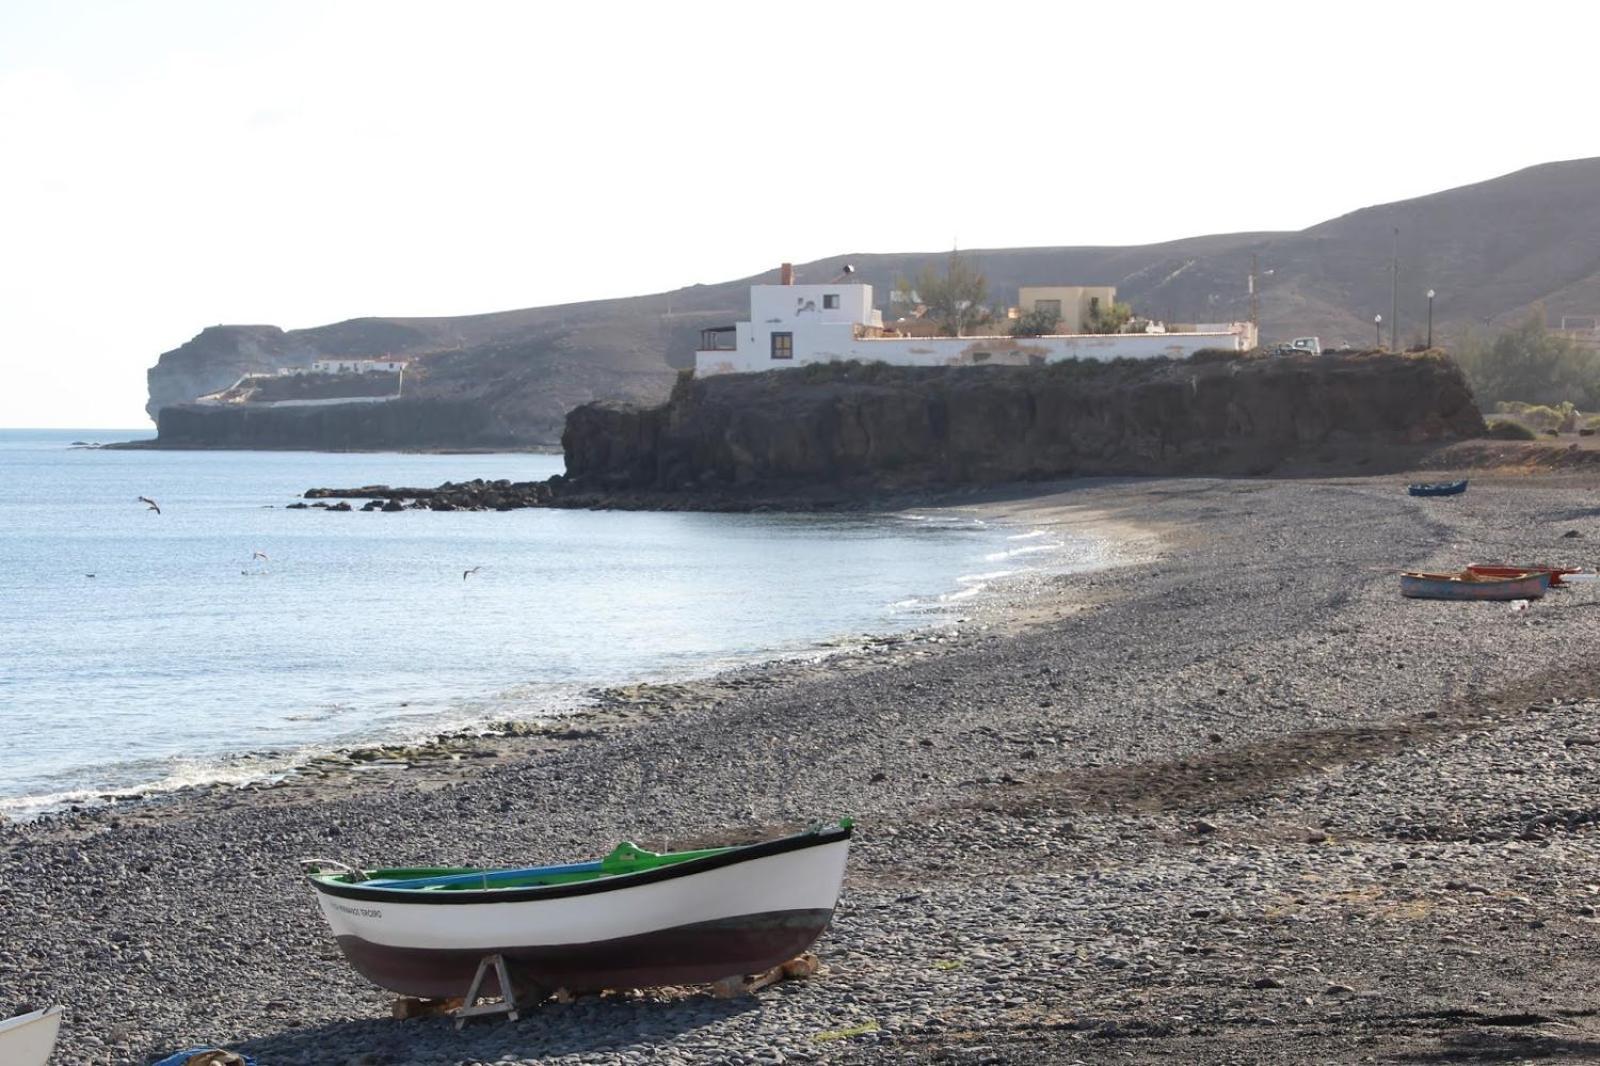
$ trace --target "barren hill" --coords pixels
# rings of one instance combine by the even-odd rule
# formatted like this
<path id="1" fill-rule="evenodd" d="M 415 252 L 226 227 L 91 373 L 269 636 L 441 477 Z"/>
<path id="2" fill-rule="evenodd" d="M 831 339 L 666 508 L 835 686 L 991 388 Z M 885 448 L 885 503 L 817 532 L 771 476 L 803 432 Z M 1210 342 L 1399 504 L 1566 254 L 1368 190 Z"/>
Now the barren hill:
<path id="1" fill-rule="evenodd" d="M 1248 315 L 1247 276 L 1253 254 L 1261 269 L 1261 324 L 1264 341 L 1315 333 L 1329 343 L 1366 344 L 1372 335 L 1372 314 L 1391 318 L 1389 261 L 1393 228 L 1400 227 L 1401 340 L 1409 339 L 1424 327 L 1426 288 L 1436 288 L 1435 331 L 1446 338 L 1467 325 L 1498 325 L 1542 300 L 1551 314 L 1600 314 L 1600 158 L 1545 164 L 1474 185 L 1354 212 L 1299 232 L 1214 235 L 1143 246 L 994 249 L 971 252 L 1000 300 L 1027 283 L 1110 283 L 1141 312 L 1178 322 L 1241 319 Z M 271 326 L 215 326 L 163 356 L 149 373 L 150 414 L 230 385 L 240 374 L 332 356 L 424 355 L 414 397 L 478 406 L 497 443 L 555 443 L 566 411 L 590 400 L 661 401 L 677 368 L 688 367 L 699 328 L 732 321 L 746 312 L 749 283 L 775 280 L 776 271 L 764 275 L 658 294 L 454 318 L 365 318 L 289 333 Z M 944 253 L 847 254 L 797 266 L 801 280 L 829 279 L 848 261 L 883 295 L 899 276 L 913 274 Z M 424 427 L 413 445 L 430 446 Z"/>

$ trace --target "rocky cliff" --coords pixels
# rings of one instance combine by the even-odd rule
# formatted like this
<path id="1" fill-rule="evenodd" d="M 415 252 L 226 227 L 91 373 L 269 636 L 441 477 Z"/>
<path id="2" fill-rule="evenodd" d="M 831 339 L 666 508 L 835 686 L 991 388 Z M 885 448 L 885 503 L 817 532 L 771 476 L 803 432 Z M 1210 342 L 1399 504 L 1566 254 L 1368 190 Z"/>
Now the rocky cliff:
<path id="1" fill-rule="evenodd" d="M 417 408 L 383 414 L 337 409 L 367 426 L 411 427 L 419 434 L 368 446 L 350 442 L 366 438 L 361 428 L 340 426 L 335 415 L 308 416 L 290 409 L 247 406 L 229 413 L 189 411 L 168 419 L 162 413 L 233 385 L 241 375 L 309 364 L 319 358 L 409 357 L 404 391 L 409 398 L 436 402 L 436 411 L 466 404 L 480 408 L 474 418 L 486 428 L 472 446 L 554 446 L 570 408 L 597 398 L 657 403 L 668 394 L 675 371 L 662 356 L 670 353 L 687 366 L 700 326 L 727 318 L 729 313 L 674 310 L 645 298 L 621 308 L 586 305 L 444 319 L 364 319 L 287 333 L 273 326 L 211 326 L 183 346 L 163 354 L 149 373 L 149 413 L 160 427 L 184 427 L 182 438 L 162 428 L 157 446 L 245 447 L 241 439 L 266 437 L 283 442 L 277 446 L 313 449 L 375 447 L 442 448 L 462 446 L 456 430 L 442 436 L 431 431 L 441 423 Z"/>
<path id="2" fill-rule="evenodd" d="M 655 493 L 706 498 L 918 489 L 1085 475 L 1140 474 L 1259 474 L 1293 464 L 1360 464 L 1398 446 L 1457 440 L 1483 433 L 1484 421 L 1457 366 L 1441 353 L 1406 356 L 1371 354 L 1261 359 L 1219 355 L 1178 362 L 1063 363 L 1045 367 L 908 368 L 855 364 L 822 365 L 762 374 L 680 379 L 665 406 L 590 404 L 571 412 L 563 437 L 568 475 L 559 495 L 572 499 Z"/>

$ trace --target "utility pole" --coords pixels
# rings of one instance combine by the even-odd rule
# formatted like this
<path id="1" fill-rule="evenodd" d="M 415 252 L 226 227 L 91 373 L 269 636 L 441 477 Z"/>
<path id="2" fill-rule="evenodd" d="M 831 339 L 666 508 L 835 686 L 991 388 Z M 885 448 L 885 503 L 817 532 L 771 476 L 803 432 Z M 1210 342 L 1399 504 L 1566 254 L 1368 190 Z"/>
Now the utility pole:
<path id="1" fill-rule="evenodd" d="M 1399 228 L 1395 227 L 1393 231 L 1393 244 L 1391 265 L 1392 281 L 1392 302 L 1390 324 L 1390 350 L 1399 351 L 1397 344 L 1398 302 L 1398 240 Z"/>
<path id="2" fill-rule="evenodd" d="M 1251 266 L 1248 284 L 1250 322 L 1253 330 L 1258 336 L 1259 326 L 1259 310 L 1256 280 L 1258 275 L 1258 255 L 1253 253 L 1251 259 Z"/>

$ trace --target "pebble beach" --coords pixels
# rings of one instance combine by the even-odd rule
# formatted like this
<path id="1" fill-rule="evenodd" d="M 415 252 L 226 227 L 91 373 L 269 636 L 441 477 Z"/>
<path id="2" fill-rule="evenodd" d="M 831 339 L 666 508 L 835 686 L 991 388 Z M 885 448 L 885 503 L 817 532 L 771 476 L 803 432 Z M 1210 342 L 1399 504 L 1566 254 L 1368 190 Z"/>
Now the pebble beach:
<path id="1" fill-rule="evenodd" d="M 1600 1057 L 1595 959 L 1600 943 L 1600 585 L 1557 591 L 1530 605 L 1402 601 L 1395 572 L 1502 560 L 1596 565 L 1600 531 L 1594 475 L 1477 478 L 1463 497 L 1412 500 L 1400 478 L 1082 481 L 960 500 L 960 513 L 1106 538 L 1106 566 L 1081 573 L 1021 575 L 949 627 L 867 641 L 826 658 L 742 669 L 700 683 L 611 689 L 575 716 L 443 739 L 431 748 L 330 762 L 277 783 L 201 789 L 0 826 L 0 1001 L 19 1010 L 61 1002 L 67 1013 L 54 1063 L 143 1064 L 184 1046 L 232 1046 L 268 1066 L 454 1066 L 533 1063 L 1452 1061 Z M 594 857 L 624 838 L 655 849 L 754 840 L 848 813 L 857 824 L 841 905 L 817 949 L 823 972 L 731 1000 L 684 988 L 543 1002 L 514 1022 L 391 1018 L 392 996 L 364 982 L 340 957 L 294 861 L 314 854 L 372 865 L 506 865 Z"/>

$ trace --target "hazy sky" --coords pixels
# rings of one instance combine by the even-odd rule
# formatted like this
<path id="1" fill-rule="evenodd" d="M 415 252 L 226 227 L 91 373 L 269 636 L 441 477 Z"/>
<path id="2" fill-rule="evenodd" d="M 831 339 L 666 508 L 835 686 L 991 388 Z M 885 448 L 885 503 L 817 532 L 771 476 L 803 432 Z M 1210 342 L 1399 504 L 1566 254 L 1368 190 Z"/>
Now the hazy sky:
<path id="1" fill-rule="evenodd" d="M 121 2 L 5 0 L 0 5 L 0 426 L 131 426 L 144 424 L 145 369 L 210 323 L 267 322 L 293 329 L 366 314 L 460 314 L 655 291 L 837 253 L 997 246 L 1140 243 L 1235 229 L 1295 229 L 1374 203 L 1415 196 L 1556 159 L 1600 155 L 1592 61 L 1600 4 L 1178 3 L 687 3 Z"/>

